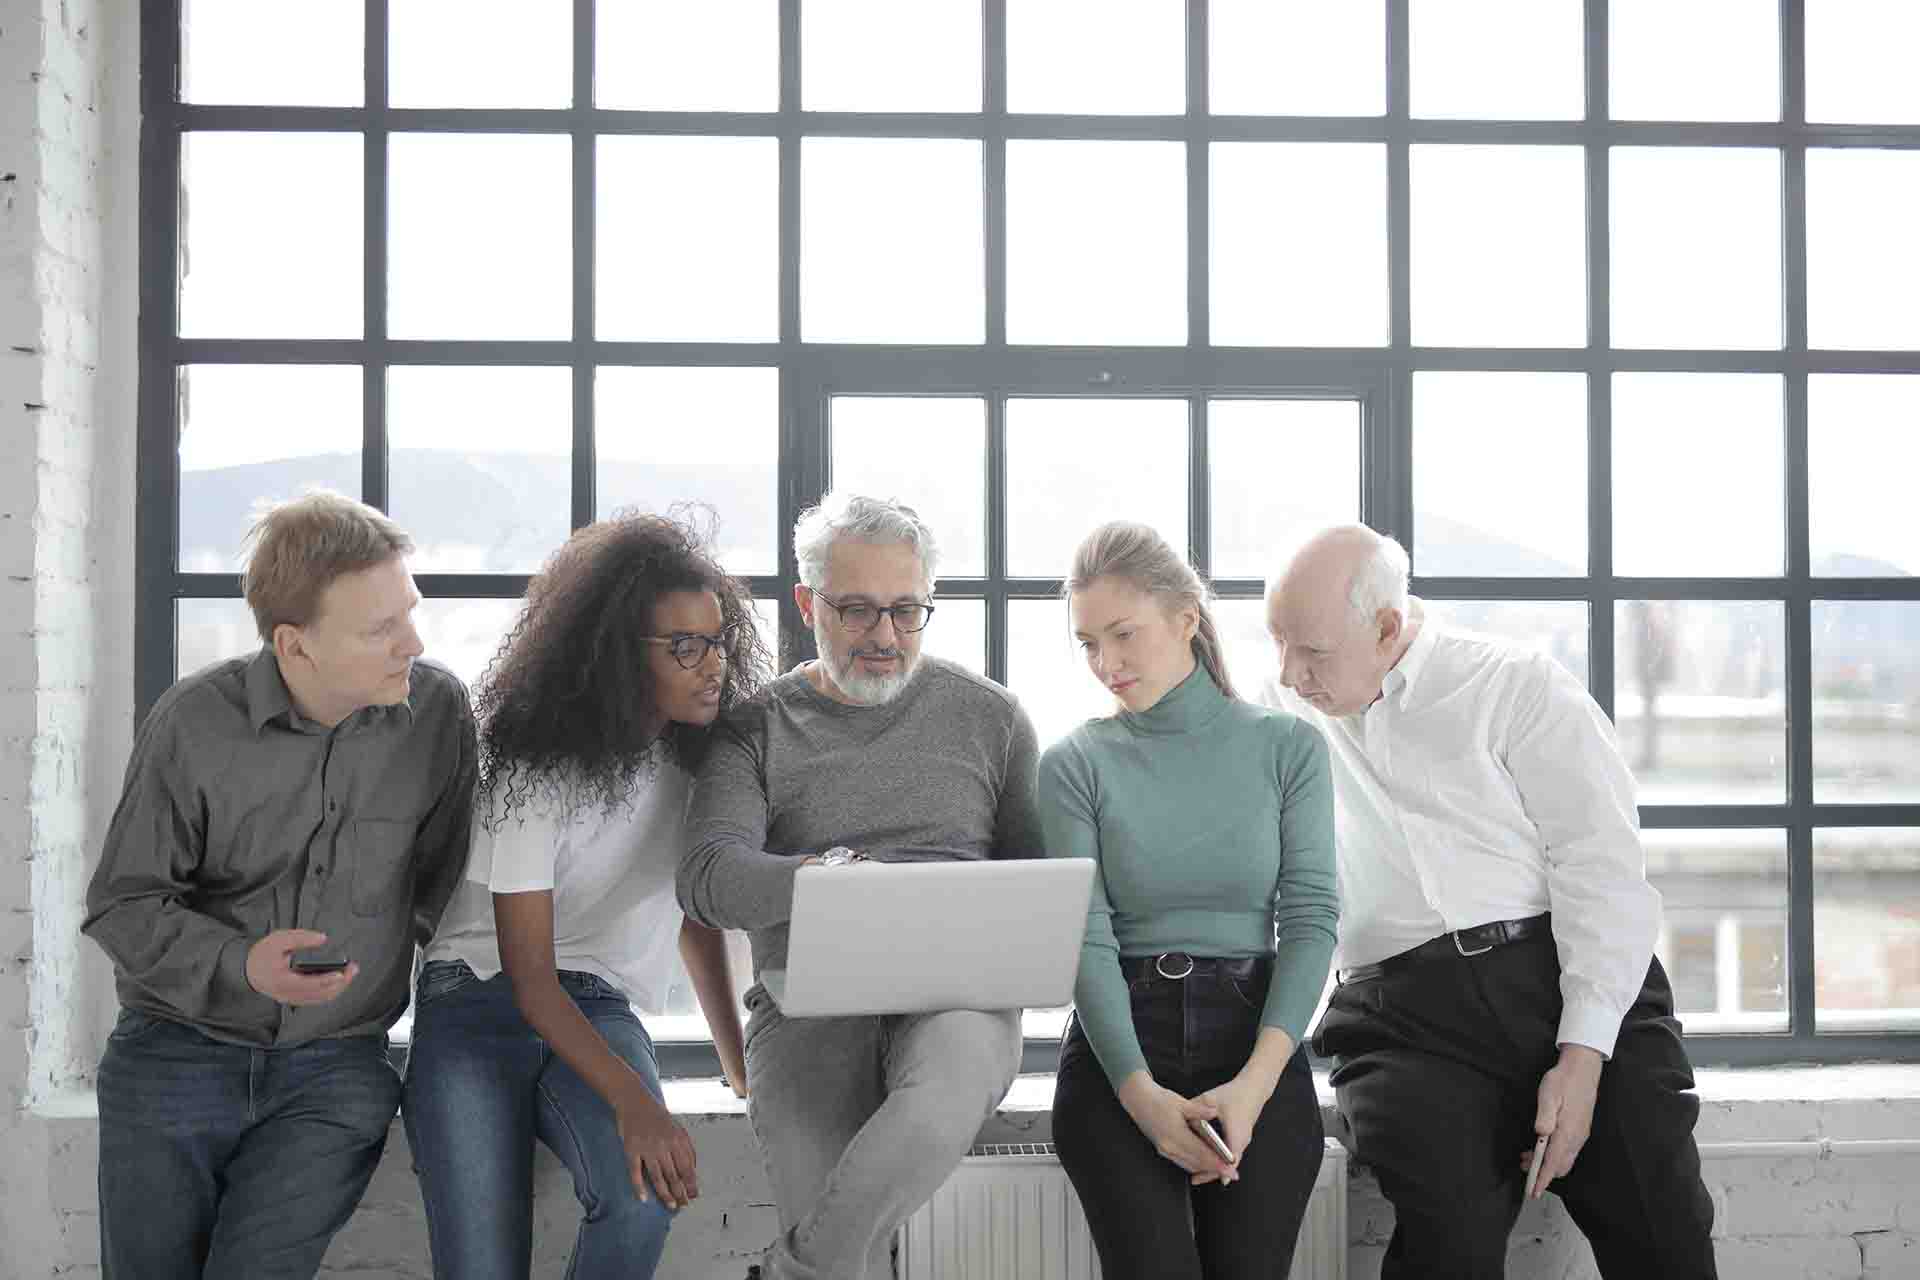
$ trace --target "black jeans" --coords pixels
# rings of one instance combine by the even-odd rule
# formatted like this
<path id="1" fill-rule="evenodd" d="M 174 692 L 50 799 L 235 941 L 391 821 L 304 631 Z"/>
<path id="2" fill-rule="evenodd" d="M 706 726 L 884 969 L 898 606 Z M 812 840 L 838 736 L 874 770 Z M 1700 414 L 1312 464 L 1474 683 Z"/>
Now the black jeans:
<path id="1" fill-rule="evenodd" d="M 1509 1233 L 1519 1212 L 1524 1180 L 1518 1157 L 1532 1147 L 1539 1081 L 1558 1059 L 1557 1028 L 1562 1006 L 1557 953 L 1550 935 L 1469 957 L 1446 956 L 1335 989 L 1314 1041 L 1315 1051 L 1333 1059 L 1332 1081 L 1352 1133 L 1354 1156 L 1372 1167 L 1396 1212 L 1396 1228 L 1381 1270 L 1383 1280 L 1436 1277 L 1489 1280 L 1504 1276 Z M 1699 1109 L 1667 978 L 1656 958 L 1601 1076 L 1590 1137 L 1569 1174 L 1551 1185 L 1591 1244 L 1601 1274 L 1611 1280 L 1716 1276 L 1710 1233 L 1713 1213 L 1692 1132 Z"/>
<path id="2" fill-rule="evenodd" d="M 1059 1156 L 1079 1196 L 1107 1280 L 1269 1280 L 1286 1270 L 1323 1155 L 1322 1122 L 1306 1057 L 1296 1052 L 1256 1124 L 1235 1184 L 1193 1187 L 1186 1172 L 1159 1154 L 1121 1105 L 1075 1018 L 1070 1024 L 1060 1054 L 1052 1128 Z M 1190 1097 L 1229 1081 L 1247 1061 L 1257 1036 L 1269 978 L 1264 966 L 1259 978 L 1241 979 L 1196 975 L 1180 980 L 1145 977 L 1130 985 L 1134 1027 L 1156 1083 Z"/>

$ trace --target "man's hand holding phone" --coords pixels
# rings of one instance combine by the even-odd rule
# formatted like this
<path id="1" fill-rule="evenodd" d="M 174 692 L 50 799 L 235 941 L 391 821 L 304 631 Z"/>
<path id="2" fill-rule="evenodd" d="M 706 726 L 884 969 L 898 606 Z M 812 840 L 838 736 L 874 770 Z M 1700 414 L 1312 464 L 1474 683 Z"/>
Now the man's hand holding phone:
<path id="1" fill-rule="evenodd" d="M 252 944 L 247 953 L 245 968 L 248 983 L 257 991 L 282 1004 L 296 1007 L 328 1003 L 340 996 L 357 976 L 359 966 L 347 957 L 343 948 L 329 948 L 327 935 L 310 930 L 290 929 L 274 931 Z"/>

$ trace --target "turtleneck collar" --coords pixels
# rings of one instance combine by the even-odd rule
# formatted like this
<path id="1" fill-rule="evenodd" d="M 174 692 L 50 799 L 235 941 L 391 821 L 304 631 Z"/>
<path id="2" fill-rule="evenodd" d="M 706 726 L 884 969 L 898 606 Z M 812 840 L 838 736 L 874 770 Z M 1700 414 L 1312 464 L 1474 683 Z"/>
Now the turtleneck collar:
<path id="1" fill-rule="evenodd" d="M 1180 684 L 1171 690 L 1150 708 L 1142 712 L 1120 711 L 1118 719 L 1134 732 L 1152 735 L 1169 735 L 1194 732 L 1208 725 L 1226 709 L 1229 701 L 1197 661 L 1194 671 Z"/>

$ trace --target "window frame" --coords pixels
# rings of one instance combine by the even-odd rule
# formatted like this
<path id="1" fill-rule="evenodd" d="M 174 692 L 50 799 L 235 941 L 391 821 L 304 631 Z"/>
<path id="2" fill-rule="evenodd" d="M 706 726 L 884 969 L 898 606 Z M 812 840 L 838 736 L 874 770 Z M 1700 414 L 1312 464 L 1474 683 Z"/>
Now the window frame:
<path id="1" fill-rule="evenodd" d="M 1006 674 L 1006 600 L 1057 592 L 1058 580 L 1005 577 L 1005 395 L 1178 393 L 1194 405 L 1189 505 L 1194 556 L 1204 573 L 1208 562 L 1205 400 L 1225 395 L 1359 394 L 1363 400 L 1363 519 L 1414 548 L 1409 411 L 1413 373 L 1430 370 L 1553 370 L 1585 373 L 1588 385 L 1589 564 L 1576 578 L 1430 577 L 1414 572 L 1414 592 L 1435 600 L 1574 600 L 1589 608 L 1589 689 L 1610 716 L 1615 696 L 1614 609 L 1628 599 L 1781 600 L 1786 613 L 1788 794 L 1783 804 L 1641 806 L 1643 825 L 1654 828 L 1765 827 L 1788 833 L 1788 1032 L 1689 1037 L 1696 1065 L 1920 1058 L 1920 1033 L 1818 1033 L 1815 1028 L 1813 833 L 1819 827 L 1920 827 L 1920 804 L 1814 804 L 1812 790 L 1811 606 L 1825 600 L 1920 601 L 1920 578 L 1814 579 L 1809 571 L 1807 376 L 1817 373 L 1920 374 L 1920 352 L 1809 350 L 1807 339 L 1807 148 L 1920 148 L 1920 125 L 1817 125 L 1805 121 L 1805 0 L 1780 2 L 1781 120 L 1769 123 L 1618 122 L 1607 119 L 1608 3 L 1585 0 L 1585 118 L 1559 122 L 1412 119 L 1409 110 L 1409 0 L 1376 0 L 1386 6 L 1387 113 L 1379 117 L 1215 117 L 1208 113 L 1208 2 L 1186 0 L 1186 111 L 1170 116 L 1021 116 L 1007 113 L 1007 0 L 982 0 L 983 111 L 966 114 L 801 111 L 800 0 L 777 0 L 780 53 L 778 109 L 760 113 L 624 111 L 593 106 L 595 0 L 572 0 L 574 106 L 547 110 L 395 109 L 387 105 L 388 0 L 365 0 L 364 106 L 349 108 L 214 106 L 179 102 L 183 0 L 147 0 L 143 10 L 134 682 L 140 717 L 174 681 L 175 601 L 238 598 L 237 576 L 178 572 L 178 368 L 199 363 L 345 363 L 363 371 L 362 498 L 387 505 L 386 369 L 397 364 L 546 364 L 572 370 L 572 528 L 595 517 L 594 372 L 601 365 L 773 365 L 781 370 L 777 529 L 785 530 L 827 483 L 826 401 L 832 393 L 985 395 L 989 404 L 988 577 L 951 581 L 956 594 L 987 596 L 989 674 Z M 388 136 L 408 132 L 552 132 L 572 140 L 573 336 L 563 341 L 399 341 L 386 336 Z M 966 347 L 845 346 L 800 341 L 800 147 L 803 136 L 973 137 L 984 140 L 985 343 Z M 353 131 L 364 136 L 364 334 L 351 340 L 182 339 L 177 335 L 182 137 L 197 130 Z M 600 342 L 594 338 L 595 140 L 611 134 L 752 135 L 778 140 L 779 340 L 761 343 Z M 1181 348 L 1010 347 L 1006 341 L 1006 142 L 1022 138 L 1174 140 L 1186 143 L 1188 340 Z M 1350 349 L 1214 348 L 1209 341 L 1209 142 L 1263 140 L 1386 144 L 1389 337 L 1386 346 Z M 1410 147 L 1424 143 L 1557 144 L 1581 147 L 1586 177 L 1587 344 L 1570 350 L 1414 348 L 1410 335 Z M 1626 578 L 1612 569 L 1611 374 L 1639 370 L 1768 372 L 1785 376 L 1785 567 L 1780 578 Z M 1616 350 L 1609 348 L 1609 149 L 1618 145 L 1767 147 L 1782 154 L 1784 346 L 1772 351 Z M 755 596 L 779 601 L 783 668 L 811 650 L 792 601 L 793 551 L 783 538 L 776 572 L 749 577 Z M 518 598 L 527 575 L 429 573 L 416 578 L 427 597 Z M 662 1069 L 671 1075 L 718 1073 L 711 1044 L 662 1043 Z M 1026 1068 L 1051 1069 L 1053 1042 L 1028 1040 Z M 1226 597 L 1258 596 L 1255 579 L 1217 580 Z"/>

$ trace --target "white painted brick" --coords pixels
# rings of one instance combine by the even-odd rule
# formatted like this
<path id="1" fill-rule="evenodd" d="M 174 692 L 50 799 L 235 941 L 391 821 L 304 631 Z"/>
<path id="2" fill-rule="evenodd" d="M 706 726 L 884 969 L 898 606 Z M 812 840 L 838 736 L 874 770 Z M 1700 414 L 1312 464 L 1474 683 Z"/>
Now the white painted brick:
<path id="1" fill-rule="evenodd" d="M 1909 1280 L 1920 1275 L 1920 1236 L 1896 1231 L 1885 1231 L 1856 1235 L 1855 1240 L 1861 1250 L 1864 1280 Z"/>
<path id="2" fill-rule="evenodd" d="M 1863 1275 L 1860 1250 L 1849 1236 L 1826 1236 L 1794 1238 L 1739 1239 L 1720 1241 L 1715 1250 L 1719 1273 L 1728 1280 L 1858 1280 Z"/>

